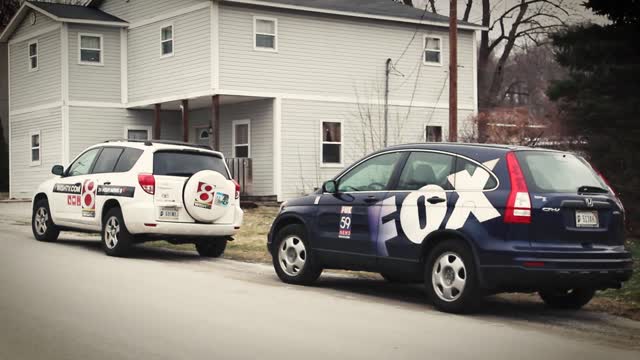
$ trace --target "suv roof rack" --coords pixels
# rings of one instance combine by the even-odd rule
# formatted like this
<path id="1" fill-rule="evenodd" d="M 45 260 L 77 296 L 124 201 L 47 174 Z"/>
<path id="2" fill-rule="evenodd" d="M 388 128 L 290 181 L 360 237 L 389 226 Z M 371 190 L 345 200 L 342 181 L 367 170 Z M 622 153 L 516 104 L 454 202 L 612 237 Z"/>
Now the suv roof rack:
<path id="1" fill-rule="evenodd" d="M 159 144 L 174 145 L 198 148 L 209 150 L 214 150 L 210 146 L 206 145 L 184 142 L 168 140 L 142 140 L 120 139 L 115 139 L 111 140 L 108 140 L 104 143 L 117 142 L 123 142 L 142 143 L 146 146 L 151 146 L 154 144 Z"/>

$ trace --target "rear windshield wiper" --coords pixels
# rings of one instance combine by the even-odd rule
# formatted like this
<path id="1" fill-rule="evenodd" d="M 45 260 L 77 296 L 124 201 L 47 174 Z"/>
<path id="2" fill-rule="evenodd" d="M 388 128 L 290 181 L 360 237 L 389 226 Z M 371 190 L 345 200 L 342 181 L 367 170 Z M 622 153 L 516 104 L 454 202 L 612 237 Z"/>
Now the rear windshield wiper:
<path id="1" fill-rule="evenodd" d="M 578 194 L 587 193 L 607 193 L 610 192 L 606 189 L 601 187 L 588 185 L 583 185 L 578 188 Z"/>

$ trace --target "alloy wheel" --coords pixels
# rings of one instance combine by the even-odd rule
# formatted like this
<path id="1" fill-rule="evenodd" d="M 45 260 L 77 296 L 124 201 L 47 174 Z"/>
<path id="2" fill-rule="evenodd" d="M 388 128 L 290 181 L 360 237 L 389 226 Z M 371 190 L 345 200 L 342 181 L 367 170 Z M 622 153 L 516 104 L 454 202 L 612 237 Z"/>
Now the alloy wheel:
<path id="1" fill-rule="evenodd" d="M 458 254 L 451 252 L 446 252 L 439 257 L 434 264 L 432 272 L 432 285 L 437 296 L 443 301 L 452 302 L 457 300 L 462 294 L 464 290 L 467 278 L 467 274 L 464 262 Z"/>
<path id="2" fill-rule="evenodd" d="M 300 238 L 292 235 L 283 240 L 278 251 L 278 259 L 282 270 L 289 276 L 296 276 L 303 270 L 307 257 L 306 249 L 304 244 Z"/>
<path id="3" fill-rule="evenodd" d="M 120 225 L 118 220 L 115 216 L 111 216 L 108 220 L 106 224 L 104 232 L 105 242 L 107 248 L 112 249 L 116 247 L 118 243 L 118 237 L 120 230 Z"/>
<path id="4" fill-rule="evenodd" d="M 41 236 L 45 234 L 47 230 L 47 223 L 49 219 L 49 215 L 47 209 L 43 207 L 40 207 L 36 212 L 35 218 L 34 220 L 36 233 Z"/>

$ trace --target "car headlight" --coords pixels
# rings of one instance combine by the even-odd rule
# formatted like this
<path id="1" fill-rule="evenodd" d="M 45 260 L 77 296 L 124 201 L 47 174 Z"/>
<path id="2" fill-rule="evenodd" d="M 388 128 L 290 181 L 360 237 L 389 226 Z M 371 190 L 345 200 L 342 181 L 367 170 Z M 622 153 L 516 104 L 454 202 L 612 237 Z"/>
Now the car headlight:
<path id="1" fill-rule="evenodd" d="M 279 211 L 282 212 L 286 206 L 287 205 L 287 201 L 285 201 L 280 204 L 280 208 Z"/>

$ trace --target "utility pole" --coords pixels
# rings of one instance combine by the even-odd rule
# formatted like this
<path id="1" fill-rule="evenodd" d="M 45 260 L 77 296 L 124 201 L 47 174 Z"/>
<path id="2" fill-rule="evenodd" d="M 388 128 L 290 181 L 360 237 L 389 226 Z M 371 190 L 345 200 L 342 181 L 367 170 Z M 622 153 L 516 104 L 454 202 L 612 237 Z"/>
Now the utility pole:
<path id="1" fill-rule="evenodd" d="M 457 111 L 458 107 L 457 94 L 458 83 L 457 82 L 457 20 L 457 0 L 450 0 L 449 47 L 450 59 L 449 77 L 450 75 L 449 84 L 449 142 L 457 142 L 457 122 Z"/>
<path id="2" fill-rule="evenodd" d="M 384 108 L 384 148 L 388 147 L 388 105 L 389 91 L 389 87 L 390 67 L 392 59 L 389 57 L 386 61 L 385 78 L 385 85 Z"/>

